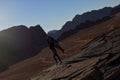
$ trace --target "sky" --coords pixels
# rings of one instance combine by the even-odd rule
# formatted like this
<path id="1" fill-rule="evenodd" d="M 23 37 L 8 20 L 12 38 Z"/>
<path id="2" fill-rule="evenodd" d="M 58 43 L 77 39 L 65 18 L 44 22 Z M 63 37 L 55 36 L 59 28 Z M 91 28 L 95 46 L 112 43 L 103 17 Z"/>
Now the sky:
<path id="1" fill-rule="evenodd" d="M 102 8 L 106 6 L 106 7 L 108 6 L 112 7 L 117 5 L 120 4 L 120 0 L 0 0 L 0 30 L 6 29 L 10 27 L 20 25 L 33 26 L 38 24 L 42 26 L 43 29 L 47 32 L 51 30 L 57 30 L 61 28 L 67 21 L 71 21 L 77 13 L 78 14 L 83 14 L 83 13 L 88 11 L 95 10 Z"/>

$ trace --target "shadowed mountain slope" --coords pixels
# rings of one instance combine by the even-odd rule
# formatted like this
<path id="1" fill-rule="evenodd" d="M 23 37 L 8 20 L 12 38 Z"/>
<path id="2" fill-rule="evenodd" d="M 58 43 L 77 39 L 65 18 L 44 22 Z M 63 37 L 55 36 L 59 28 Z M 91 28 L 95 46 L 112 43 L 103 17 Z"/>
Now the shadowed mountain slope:
<path id="1" fill-rule="evenodd" d="M 38 25 L 28 28 L 26 26 L 22 25 L 18 26 L 17 26 L 1 31 L 0 34 L 0 65 L 9 66 L 25 59 L 36 55 L 42 48 L 46 47 L 47 43 L 46 42 L 46 34 L 40 26 Z M 1 66 L 0 67 L 1 69 Z"/>
<path id="2" fill-rule="evenodd" d="M 96 37 L 84 46 L 78 54 L 69 58 L 69 59 L 64 60 L 64 65 L 54 65 L 51 67 L 45 70 L 44 70 L 38 74 L 33 76 L 30 80 L 119 80 L 120 78 L 120 44 L 120 26 L 117 26 L 119 27 L 112 30 L 102 34 Z"/>

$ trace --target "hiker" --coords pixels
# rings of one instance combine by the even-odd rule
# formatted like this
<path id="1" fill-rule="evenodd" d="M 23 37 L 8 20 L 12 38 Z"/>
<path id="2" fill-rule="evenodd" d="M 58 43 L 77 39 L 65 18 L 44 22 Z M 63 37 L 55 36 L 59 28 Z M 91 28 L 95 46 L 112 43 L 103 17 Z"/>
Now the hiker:
<path id="1" fill-rule="evenodd" d="M 53 57 L 57 65 L 60 61 L 60 64 L 62 64 L 62 61 L 57 53 L 57 52 L 56 48 L 60 50 L 64 53 L 64 49 L 59 45 L 58 41 L 53 38 L 54 37 L 48 36 L 47 37 L 47 41 L 49 45 L 49 47 L 52 51 L 53 53 Z M 58 63 L 58 61 L 59 61 L 59 62 Z"/>

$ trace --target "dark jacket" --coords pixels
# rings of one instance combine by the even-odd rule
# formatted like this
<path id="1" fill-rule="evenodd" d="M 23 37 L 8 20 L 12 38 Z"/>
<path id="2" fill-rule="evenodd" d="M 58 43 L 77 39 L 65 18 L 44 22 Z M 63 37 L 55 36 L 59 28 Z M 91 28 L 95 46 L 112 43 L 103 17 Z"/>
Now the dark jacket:
<path id="1" fill-rule="evenodd" d="M 49 36 L 47 39 L 47 41 L 49 45 L 50 48 L 53 48 L 57 46 L 58 45 L 59 45 L 58 41 L 53 38 Z"/>

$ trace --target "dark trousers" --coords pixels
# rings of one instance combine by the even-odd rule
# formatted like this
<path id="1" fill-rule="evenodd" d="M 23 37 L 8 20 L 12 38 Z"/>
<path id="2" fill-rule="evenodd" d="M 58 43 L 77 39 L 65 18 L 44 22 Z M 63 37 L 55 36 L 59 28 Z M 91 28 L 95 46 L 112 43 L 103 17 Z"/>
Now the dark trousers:
<path id="1" fill-rule="evenodd" d="M 56 48 L 62 50 L 60 51 L 64 52 L 64 48 L 63 50 L 60 46 L 56 46 L 54 47 L 50 47 L 50 49 L 51 49 L 53 53 L 53 57 L 56 63 L 58 63 L 58 60 L 61 64 L 62 62 L 62 61 L 57 53 L 57 52 Z"/>

